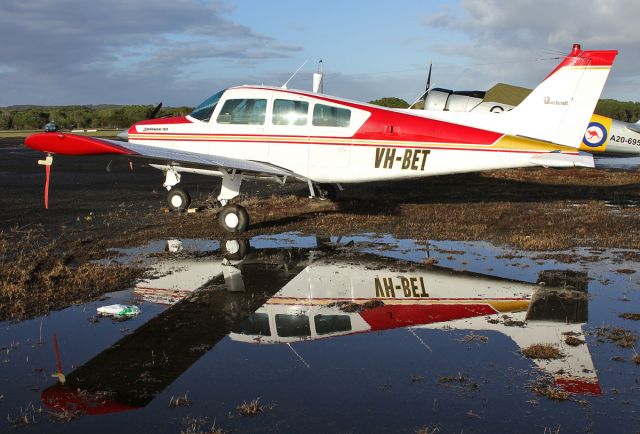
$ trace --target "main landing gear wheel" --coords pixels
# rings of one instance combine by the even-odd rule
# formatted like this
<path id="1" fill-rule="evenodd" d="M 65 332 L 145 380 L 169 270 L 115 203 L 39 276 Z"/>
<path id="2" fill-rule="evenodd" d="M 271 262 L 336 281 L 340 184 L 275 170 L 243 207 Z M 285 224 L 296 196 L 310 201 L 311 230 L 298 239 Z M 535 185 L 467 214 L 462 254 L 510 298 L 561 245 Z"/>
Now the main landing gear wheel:
<path id="1" fill-rule="evenodd" d="M 249 224 L 249 215 L 244 207 L 237 205 L 227 205 L 223 207 L 218 216 L 218 220 L 220 225 L 226 232 L 235 233 L 245 232 Z"/>
<path id="2" fill-rule="evenodd" d="M 168 205 L 171 211 L 175 211 L 179 212 L 187 210 L 191 202 L 190 196 L 187 191 L 181 188 L 177 187 L 173 187 L 168 193 L 167 198 Z"/>
<path id="3" fill-rule="evenodd" d="M 318 191 L 320 199 L 323 200 L 328 199 L 335 202 L 338 196 L 338 191 L 337 187 L 333 184 L 318 184 Z"/>
<path id="4" fill-rule="evenodd" d="M 240 260 L 244 258 L 247 254 L 249 250 L 250 245 L 248 240 L 240 239 L 230 239 L 222 241 L 220 247 L 224 258 L 231 260 Z"/>

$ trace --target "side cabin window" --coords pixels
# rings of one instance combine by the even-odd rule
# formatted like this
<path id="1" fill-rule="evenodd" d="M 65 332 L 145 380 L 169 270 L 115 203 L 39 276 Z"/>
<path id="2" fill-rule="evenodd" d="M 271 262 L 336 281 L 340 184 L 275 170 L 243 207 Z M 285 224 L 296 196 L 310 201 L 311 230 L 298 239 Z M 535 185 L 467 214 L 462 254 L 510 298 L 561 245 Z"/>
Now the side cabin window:
<path id="1" fill-rule="evenodd" d="M 231 329 L 232 332 L 246 335 L 250 335 L 271 336 L 271 332 L 269 324 L 268 313 L 253 313 L 242 322 Z"/>
<path id="2" fill-rule="evenodd" d="M 309 319 L 307 315 L 276 314 L 275 318 L 277 334 L 281 337 L 309 337 L 311 334 Z"/>
<path id="3" fill-rule="evenodd" d="M 325 315 L 319 314 L 314 317 L 314 321 L 316 332 L 320 335 L 331 334 L 329 333 L 347 332 L 352 330 L 350 318 L 348 315 Z"/>
<path id="4" fill-rule="evenodd" d="M 267 99 L 229 99 L 224 104 L 217 118 L 217 123 L 224 124 L 264 125 L 265 121 Z"/>
<path id="5" fill-rule="evenodd" d="M 320 104 L 316 104 L 314 107 L 312 124 L 315 126 L 336 127 L 349 127 L 350 124 L 351 110 L 337 107 Z"/>
<path id="6" fill-rule="evenodd" d="M 309 102 L 289 100 L 277 99 L 274 102 L 273 108 L 272 125 L 294 125 L 298 126 L 307 124 Z"/>

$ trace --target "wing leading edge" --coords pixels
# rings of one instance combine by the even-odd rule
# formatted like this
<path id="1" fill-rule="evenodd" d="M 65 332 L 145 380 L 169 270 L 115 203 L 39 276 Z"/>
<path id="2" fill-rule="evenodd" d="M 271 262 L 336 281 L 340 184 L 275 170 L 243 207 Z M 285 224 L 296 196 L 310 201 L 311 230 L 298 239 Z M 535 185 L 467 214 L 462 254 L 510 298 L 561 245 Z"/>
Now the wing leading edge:
<path id="1" fill-rule="evenodd" d="M 30 148 L 50 153 L 66 155 L 88 155 L 111 154 L 127 155 L 165 162 L 178 165 L 187 164 L 210 168 L 237 170 L 258 175 L 293 176 L 305 179 L 301 176 L 283 168 L 262 162 L 184 151 L 130 143 L 113 140 L 69 134 L 37 133 L 26 138 L 25 143 Z"/>

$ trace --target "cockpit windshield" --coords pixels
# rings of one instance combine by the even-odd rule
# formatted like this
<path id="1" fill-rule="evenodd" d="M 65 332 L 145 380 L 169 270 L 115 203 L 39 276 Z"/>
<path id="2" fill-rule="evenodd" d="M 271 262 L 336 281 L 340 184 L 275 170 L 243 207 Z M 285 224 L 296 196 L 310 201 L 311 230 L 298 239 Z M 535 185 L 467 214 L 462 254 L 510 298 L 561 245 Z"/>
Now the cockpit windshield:
<path id="1" fill-rule="evenodd" d="M 213 95 L 205 100 L 196 108 L 190 113 L 190 116 L 204 122 L 208 122 L 215 108 L 221 97 L 224 93 L 226 89 Z"/>

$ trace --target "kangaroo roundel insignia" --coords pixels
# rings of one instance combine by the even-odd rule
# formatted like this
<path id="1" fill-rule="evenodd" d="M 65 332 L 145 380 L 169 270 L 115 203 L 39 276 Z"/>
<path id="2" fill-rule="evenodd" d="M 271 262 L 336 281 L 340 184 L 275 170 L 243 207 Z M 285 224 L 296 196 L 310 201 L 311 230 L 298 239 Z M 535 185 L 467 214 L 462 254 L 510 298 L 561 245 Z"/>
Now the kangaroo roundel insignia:
<path id="1" fill-rule="evenodd" d="M 607 130 L 604 125 L 598 122 L 591 122 L 586 130 L 583 140 L 583 142 L 586 146 L 593 147 L 600 147 L 606 141 L 607 137 Z"/>

